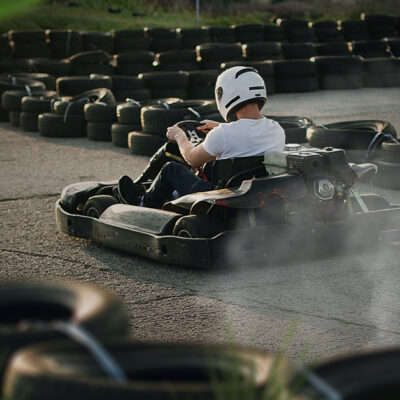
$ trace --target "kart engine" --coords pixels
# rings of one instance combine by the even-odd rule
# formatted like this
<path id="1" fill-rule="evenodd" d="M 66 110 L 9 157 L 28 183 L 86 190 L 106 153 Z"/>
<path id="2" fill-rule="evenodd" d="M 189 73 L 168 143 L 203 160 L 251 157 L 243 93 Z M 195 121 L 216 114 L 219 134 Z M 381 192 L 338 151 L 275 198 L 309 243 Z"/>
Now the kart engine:
<path id="1" fill-rule="evenodd" d="M 279 175 L 287 173 L 301 175 L 305 180 L 308 190 L 308 194 L 306 198 L 289 206 L 288 214 L 300 220 L 297 223 L 305 223 L 306 220 L 330 220 L 342 214 L 346 200 L 346 189 L 351 188 L 355 181 L 355 176 L 347 161 L 344 150 L 328 147 L 323 149 L 313 148 L 306 148 L 297 144 L 287 144 L 282 151 L 270 151 L 265 153 L 264 158 L 264 164 L 269 176 Z"/>

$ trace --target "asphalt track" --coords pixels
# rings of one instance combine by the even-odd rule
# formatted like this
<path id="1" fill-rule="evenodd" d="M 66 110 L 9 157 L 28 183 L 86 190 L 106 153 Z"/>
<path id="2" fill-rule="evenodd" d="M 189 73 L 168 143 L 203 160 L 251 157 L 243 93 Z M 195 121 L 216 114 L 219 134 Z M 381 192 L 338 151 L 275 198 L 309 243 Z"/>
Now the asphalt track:
<path id="1" fill-rule="evenodd" d="M 400 246 L 383 244 L 380 248 L 363 252 L 353 251 L 350 243 L 348 253 L 332 257 L 321 254 L 317 259 L 304 260 L 294 257 L 295 261 L 258 265 L 247 265 L 245 261 L 230 269 L 223 266 L 217 271 L 202 271 L 161 264 L 105 248 L 89 241 L 70 237 L 57 231 L 54 214 L 54 204 L 63 186 L 79 181 L 116 179 L 123 174 L 137 175 L 147 162 L 147 157 L 132 156 L 127 149 L 114 148 L 111 143 L 92 142 L 86 139 L 61 139 L 43 138 L 37 133 L 28 133 L 1 122 L 0 127 L 0 266 L 0 279 L 20 278 L 86 281 L 112 290 L 123 297 L 131 322 L 131 332 L 139 340 L 163 341 L 230 342 L 270 350 L 282 348 L 293 359 L 315 359 L 353 351 L 400 344 Z M 311 118 L 317 123 L 362 119 L 382 119 L 391 121 L 400 133 L 400 88 L 391 88 L 274 95 L 268 100 L 267 113 L 278 115 L 303 115 Z M 400 204 L 400 192 L 386 191 L 364 185 L 361 191 L 383 193 L 391 202 Z"/>

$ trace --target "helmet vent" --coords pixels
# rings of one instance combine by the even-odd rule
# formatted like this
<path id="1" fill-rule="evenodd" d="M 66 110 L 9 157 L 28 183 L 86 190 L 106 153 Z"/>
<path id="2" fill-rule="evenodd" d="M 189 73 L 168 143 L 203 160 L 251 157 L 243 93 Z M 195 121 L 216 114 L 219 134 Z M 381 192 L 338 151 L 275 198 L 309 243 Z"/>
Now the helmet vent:
<path id="1" fill-rule="evenodd" d="M 225 108 L 227 108 L 239 99 L 240 99 L 240 96 L 239 95 L 235 97 L 228 102 L 225 106 Z"/>
<path id="2" fill-rule="evenodd" d="M 249 90 L 262 90 L 266 88 L 263 86 L 255 86 L 253 87 L 249 87 Z"/>

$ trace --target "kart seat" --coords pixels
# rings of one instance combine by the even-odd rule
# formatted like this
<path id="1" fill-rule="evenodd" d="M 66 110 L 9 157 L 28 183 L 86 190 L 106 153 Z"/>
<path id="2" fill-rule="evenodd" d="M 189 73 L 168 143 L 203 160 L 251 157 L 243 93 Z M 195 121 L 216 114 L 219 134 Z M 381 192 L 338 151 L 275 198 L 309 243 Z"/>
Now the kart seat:
<path id="1" fill-rule="evenodd" d="M 368 180 L 372 178 L 377 172 L 377 167 L 376 165 L 371 163 L 367 163 L 359 164 L 349 163 L 349 164 L 351 168 L 355 173 L 358 179 L 358 180 L 365 179 L 363 180 Z"/>
<path id="2" fill-rule="evenodd" d="M 217 188 L 237 186 L 245 179 L 250 179 L 254 176 L 257 177 L 261 177 L 266 175 L 264 164 L 263 166 L 264 156 L 254 156 L 250 157 L 242 157 L 220 160 L 215 160 L 206 164 L 204 172 L 208 180 Z"/>

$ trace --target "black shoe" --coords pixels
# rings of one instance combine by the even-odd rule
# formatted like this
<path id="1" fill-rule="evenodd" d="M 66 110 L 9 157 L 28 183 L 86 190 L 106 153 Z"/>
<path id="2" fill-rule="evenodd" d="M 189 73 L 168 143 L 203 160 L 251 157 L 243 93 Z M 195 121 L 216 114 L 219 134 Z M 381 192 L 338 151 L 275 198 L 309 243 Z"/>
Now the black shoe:
<path id="1" fill-rule="evenodd" d="M 117 194 L 121 202 L 127 204 L 135 205 L 139 205 L 142 197 L 145 193 L 144 187 L 139 184 L 135 184 L 130 177 L 125 175 L 120 178 L 118 182 L 118 185 L 116 189 Z"/>

